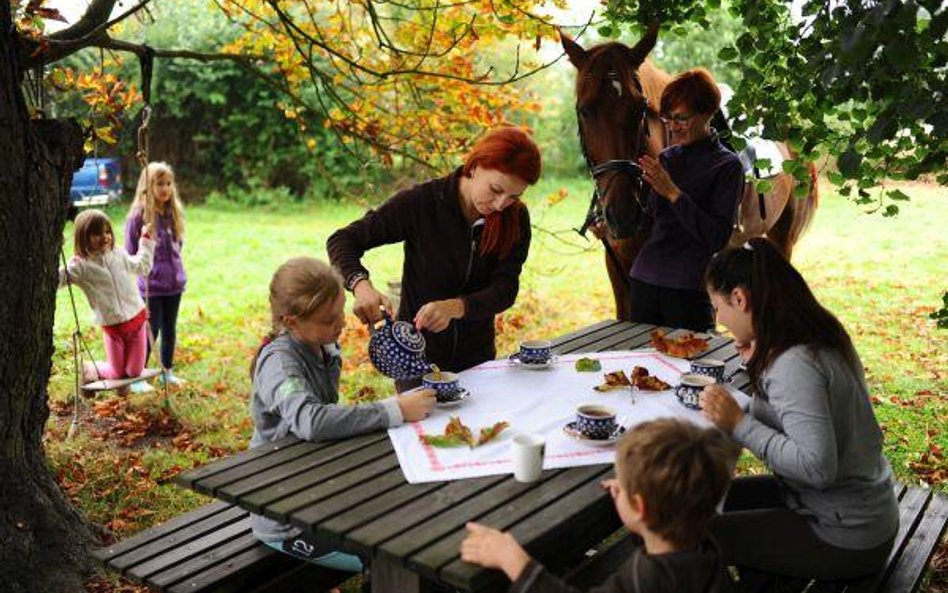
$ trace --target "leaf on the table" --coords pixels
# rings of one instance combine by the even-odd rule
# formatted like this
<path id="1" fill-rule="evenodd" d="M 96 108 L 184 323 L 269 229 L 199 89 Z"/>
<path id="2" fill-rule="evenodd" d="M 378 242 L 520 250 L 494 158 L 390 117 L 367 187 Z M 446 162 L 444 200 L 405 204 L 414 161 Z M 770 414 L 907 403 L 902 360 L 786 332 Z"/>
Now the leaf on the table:
<path id="1" fill-rule="evenodd" d="M 670 389 L 671 386 L 660 379 L 656 376 L 650 375 L 647 368 L 640 366 L 635 366 L 632 371 L 632 382 L 635 387 L 645 391 L 662 391 Z"/>
<path id="2" fill-rule="evenodd" d="M 612 372 L 604 374 L 604 383 L 600 385 L 595 386 L 594 389 L 601 392 L 605 392 L 617 389 L 625 388 L 631 386 L 631 382 L 623 371 L 618 371 Z"/>
<path id="3" fill-rule="evenodd" d="M 424 443 L 431 446 L 444 448 L 451 447 L 469 446 L 469 443 L 464 440 L 458 435 L 421 435 L 420 440 Z"/>
<path id="4" fill-rule="evenodd" d="M 491 441 L 498 437 L 500 433 L 508 427 L 509 427 L 509 423 L 505 421 L 495 423 L 492 427 L 481 429 L 477 443 L 477 447 Z"/>
<path id="5" fill-rule="evenodd" d="M 584 357 L 579 359 L 575 362 L 575 370 L 578 372 L 596 372 L 601 371 L 601 363 L 595 358 Z"/>
<path id="6" fill-rule="evenodd" d="M 475 443 L 471 429 L 462 422 L 459 416 L 452 416 L 445 429 L 444 435 L 447 437 L 456 437 L 461 439 L 466 443 L 473 447 Z"/>
<path id="7" fill-rule="evenodd" d="M 509 423 L 505 421 L 496 423 L 492 427 L 480 429 L 479 439 L 475 441 L 472 430 L 462 422 L 459 416 L 452 416 L 445 428 L 443 435 L 421 435 L 420 440 L 424 443 L 436 447 L 453 447 L 466 446 L 473 448 L 495 439 L 502 431 L 508 427 Z"/>

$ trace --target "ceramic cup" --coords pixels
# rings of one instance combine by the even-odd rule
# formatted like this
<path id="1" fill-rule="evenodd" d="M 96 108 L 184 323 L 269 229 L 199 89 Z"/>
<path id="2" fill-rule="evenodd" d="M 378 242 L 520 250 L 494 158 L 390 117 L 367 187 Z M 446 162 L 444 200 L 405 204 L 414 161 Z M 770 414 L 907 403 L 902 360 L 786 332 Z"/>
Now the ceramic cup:
<path id="1" fill-rule="evenodd" d="M 703 358 L 691 361 L 691 373 L 713 377 L 717 383 L 722 383 L 724 379 L 725 367 L 725 362 L 715 359 Z"/>
<path id="2" fill-rule="evenodd" d="M 423 387 L 433 389 L 436 393 L 436 400 L 440 403 L 448 402 L 456 400 L 459 396 L 460 390 L 458 375 L 454 373 L 442 371 L 439 378 L 436 373 L 431 373 L 425 374 L 422 378 L 422 383 Z"/>
<path id="3" fill-rule="evenodd" d="M 550 361 L 551 355 L 551 342 L 546 340 L 530 340 L 521 342 L 518 357 L 520 361 L 526 364 L 544 364 Z"/>
<path id="4" fill-rule="evenodd" d="M 700 409 L 699 400 L 699 396 L 705 387 L 715 384 L 715 378 L 706 375 L 694 373 L 686 373 L 681 375 L 680 381 L 679 385 L 675 387 L 675 393 L 680 403 L 686 407 L 697 410 Z"/>
<path id="5" fill-rule="evenodd" d="M 576 418 L 576 427 L 582 435 L 587 438 L 600 440 L 609 438 L 617 429 L 616 415 L 615 411 L 610 408 L 600 405 L 588 404 L 577 407 Z"/>
<path id="6" fill-rule="evenodd" d="M 544 437 L 534 434 L 524 433 L 514 437 L 511 442 L 513 465 L 513 474 L 516 481 L 521 482 L 532 482 L 537 480 L 541 477 L 545 445 Z"/>

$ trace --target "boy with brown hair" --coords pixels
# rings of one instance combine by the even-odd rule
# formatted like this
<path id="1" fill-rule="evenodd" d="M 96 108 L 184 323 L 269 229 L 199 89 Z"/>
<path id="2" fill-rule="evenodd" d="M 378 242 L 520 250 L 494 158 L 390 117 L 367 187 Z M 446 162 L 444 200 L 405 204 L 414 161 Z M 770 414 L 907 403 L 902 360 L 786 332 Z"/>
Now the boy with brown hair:
<path id="1" fill-rule="evenodd" d="M 615 464 L 617 477 L 602 482 L 612 495 L 617 512 L 629 531 L 641 537 L 643 542 L 617 572 L 591 591 L 602 593 L 718 593 L 731 590 L 730 578 L 715 549 L 706 538 L 709 523 L 730 482 L 730 470 L 739 450 L 728 437 L 716 429 L 703 429 L 680 420 L 661 419 L 641 424 L 625 436 L 618 447 Z M 461 543 L 461 558 L 465 561 L 503 570 L 512 582 L 511 593 L 541 592 L 550 593 L 579 591 L 550 572 L 529 556 L 510 534 L 472 522 L 468 524 L 469 536 Z"/>

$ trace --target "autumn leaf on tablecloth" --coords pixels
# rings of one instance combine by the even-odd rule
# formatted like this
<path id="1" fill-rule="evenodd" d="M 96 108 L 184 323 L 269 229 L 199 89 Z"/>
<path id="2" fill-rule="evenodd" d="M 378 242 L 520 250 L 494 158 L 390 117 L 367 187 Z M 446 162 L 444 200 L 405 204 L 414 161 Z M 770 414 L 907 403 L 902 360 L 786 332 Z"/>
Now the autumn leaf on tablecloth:
<path id="1" fill-rule="evenodd" d="M 600 361 L 594 358 L 584 357 L 579 359 L 575 363 L 575 370 L 578 372 L 596 372 L 601 371 L 601 365 Z"/>
<path id="2" fill-rule="evenodd" d="M 509 423 L 505 421 L 495 423 L 492 427 L 481 429 L 477 443 L 477 447 L 491 441 L 498 437 L 500 433 L 508 427 L 509 427 Z"/>
<path id="3" fill-rule="evenodd" d="M 494 439 L 505 429 L 510 425 L 505 421 L 495 423 L 491 428 L 482 428 L 479 435 L 479 439 L 475 441 L 471 429 L 462 422 L 459 416 L 452 416 L 445 428 L 444 434 L 438 435 L 420 435 L 420 440 L 425 444 L 436 447 L 455 447 L 466 445 L 471 448 L 484 444 Z"/>
<path id="4" fill-rule="evenodd" d="M 444 436 L 447 437 L 453 437 L 455 436 L 461 439 L 472 447 L 475 445 L 473 434 L 470 428 L 461 421 L 460 416 L 452 416 L 445 429 Z"/>
<path id="5" fill-rule="evenodd" d="M 662 391 L 670 389 L 670 385 L 666 383 L 654 375 L 650 375 L 647 368 L 640 366 L 635 366 L 632 371 L 632 382 L 635 387 L 645 391 Z"/>
<path id="6" fill-rule="evenodd" d="M 449 436 L 445 435 L 423 435 L 419 437 L 423 443 L 434 447 L 446 448 L 449 447 L 470 446 L 470 444 L 463 440 L 463 438 L 458 435 L 453 435 Z"/>
<path id="7" fill-rule="evenodd" d="M 620 370 L 620 371 L 611 372 L 604 375 L 605 382 L 603 384 L 593 387 L 597 391 L 604 392 L 629 387 L 632 385 L 630 381 L 624 372 Z"/>

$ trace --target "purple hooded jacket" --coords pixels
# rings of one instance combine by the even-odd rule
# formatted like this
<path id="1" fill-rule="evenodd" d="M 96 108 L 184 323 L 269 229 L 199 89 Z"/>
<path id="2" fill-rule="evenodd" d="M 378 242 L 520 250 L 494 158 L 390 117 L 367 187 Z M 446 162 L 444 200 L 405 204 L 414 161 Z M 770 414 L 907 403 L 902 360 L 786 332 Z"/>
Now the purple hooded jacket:
<path id="1" fill-rule="evenodd" d="M 156 243 L 153 267 L 147 278 L 148 286 L 148 296 L 169 296 L 183 293 L 186 285 L 186 276 L 181 255 L 183 244 L 181 240 L 175 238 L 171 228 L 171 217 L 158 215 L 153 233 Z M 127 217 L 125 224 L 125 249 L 131 256 L 137 254 L 143 221 L 142 211 L 136 210 Z M 139 291 L 145 296 L 145 279 L 139 276 L 138 281 Z"/>

